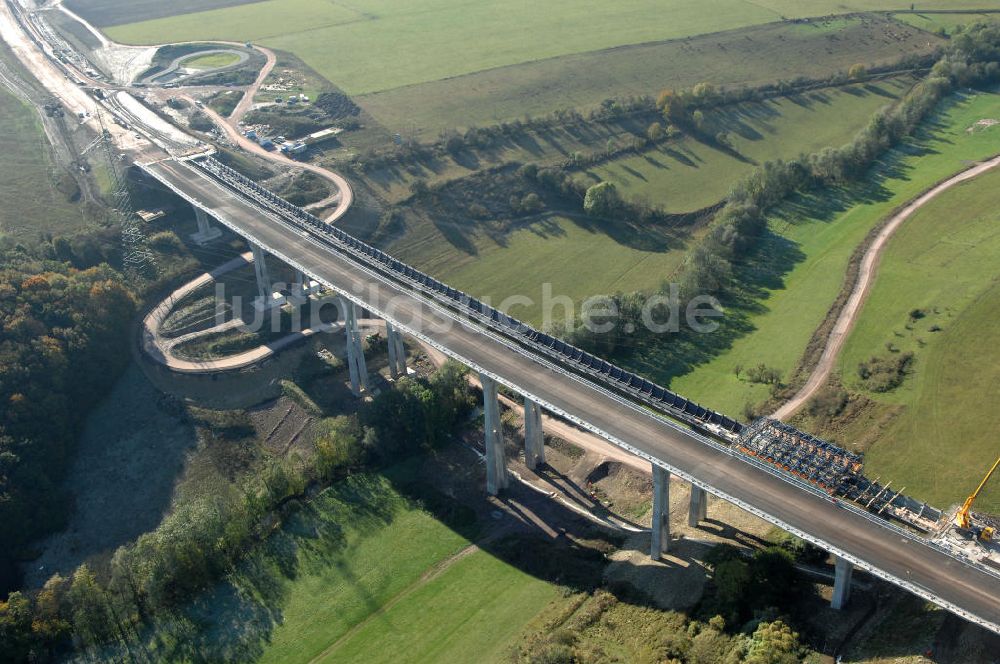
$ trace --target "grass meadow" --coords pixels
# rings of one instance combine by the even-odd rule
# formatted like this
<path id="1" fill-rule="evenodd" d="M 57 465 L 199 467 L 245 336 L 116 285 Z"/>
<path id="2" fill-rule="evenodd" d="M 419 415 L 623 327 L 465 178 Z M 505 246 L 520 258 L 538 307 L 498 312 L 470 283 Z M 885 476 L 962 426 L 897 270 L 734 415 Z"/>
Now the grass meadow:
<path id="1" fill-rule="evenodd" d="M 336 662 L 357 662 L 394 664 L 398 662 L 434 662 L 462 664 L 469 662 L 505 662 L 511 643 L 532 618 L 560 595 L 559 588 L 532 577 L 484 551 L 475 551 L 457 560 L 441 573 L 418 587 L 373 619 L 366 622 L 322 654 L 318 661 L 332 664 Z"/>
<path id="2" fill-rule="evenodd" d="M 742 104 L 706 114 L 713 131 L 727 131 L 730 149 L 726 150 L 686 137 L 677 142 L 667 143 L 638 155 L 629 155 L 588 170 L 581 176 L 588 184 L 604 181 L 614 182 L 624 195 L 641 197 L 672 212 L 685 212 L 704 208 L 724 198 L 732 184 L 766 161 L 793 158 L 802 153 L 810 153 L 826 147 L 844 144 L 866 125 L 875 111 L 893 102 L 913 85 L 914 78 L 905 76 L 870 84 L 823 90 L 761 102 Z"/>
<path id="3" fill-rule="evenodd" d="M 54 162 L 50 146 L 36 112 L 0 85 L 0 115 L 3 119 L 4 129 L 0 137 L 0 198 L 5 203 L 0 210 L 0 233 L 25 239 L 34 239 L 44 233 L 66 234 L 77 230 L 86 220 L 82 207 L 73 203 L 59 187 L 60 177 L 67 182 L 62 186 L 68 192 L 75 187 L 69 174 L 62 173 Z"/>
<path id="4" fill-rule="evenodd" d="M 994 170 L 944 193 L 905 223 L 888 244 L 873 288 L 841 355 L 839 366 L 844 386 L 882 404 L 905 407 L 867 451 L 866 462 L 870 473 L 881 474 L 913 489 L 913 494 L 941 507 L 963 500 L 973 489 L 1000 452 L 996 437 L 996 386 L 1000 384 L 1000 330 L 997 326 L 1000 308 L 1000 172 Z M 874 355 L 882 356 L 912 351 L 916 358 L 911 375 L 895 390 L 882 394 L 867 392 L 857 376 L 857 365 Z M 1000 510 L 1000 483 L 993 483 L 978 506 L 993 512 Z M 909 317 L 913 310 L 921 310 L 916 318 Z M 1000 135 L 1000 126 L 990 130 Z"/>
<path id="5" fill-rule="evenodd" d="M 906 11 L 911 9 L 912 3 L 908 0 L 757 0 L 756 4 L 789 18 L 797 18 L 851 12 L 897 10 Z M 921 10 L 989 9 L 997 7 L 992 0 L 925 0 L 917 4 Z"/>
<path id="6" fill-rule="evenodd" d="M 356 0 L 349 5 L 297 0 L 271 0 L 108 28 L 110 37 L 126 43 L 152 44 L 173 41 L 226 39 L 254 41 L 293 52 L 349 94 L 362 94 L 540 59 L 637 43 L 684 37 L 776 21 L 777 15 L 744 0 L 670 0 L 667 7 L 659 0 L 634 0 L 612 4 L 595 1 L 559 0 L 530 4 L 514 0 L 485 3 L 461 3 L 450 0 L 413 0 L 403 3 L 386 0 Z"/>
<path id="7" fill-rule="evenodd" d="M 383 126 L 412 137 L 430 138 L 442 130 L 548 113 L 566 107 L 590 109 L 609 97 L 628 95 L 654 95 L 664 87 L 689 87 L 707 79 L 718 85 L 753 85 L 800 77 L 823 78 L 856 64 L 883 65 L 909 55 L 929 52 L 940 43 L 940 38 L 878 14 L 782 23 L 782 14 L 746 0 L 668 0 L 630 0 L 622 4 L 557 0 L 530 6 L 515 1 L 463 4 L 450 0 L 417 0 L 404 4 L 378 0 L 360 0 L 350 5 L 296 0 L 267 0 L 190 12 L 188 5 L 174 17 L 152 12 L 150 20 L 106 26 L 109 37 L 125 43 L 150 44 L 179 41 L 248 40 L 291 53 L 359 102 Z M 841 11 L 831 3 L 815 3 L 817 17 Z M 102 0 L 95 1 L 94 16 L 105 16 Z"/>
<path id="8" fill-rule="evenodd" d="M 751 366 L 762 363 L 775 368 L 787 379 L 801 357 L 815 329 L 821 323 L 842 285 L 850 255 L 873 227 L 894 209 L 946 177 L 968 167 L 970 162 L 1000 153 L 1000 126 L 979 132 L 968 131 L 979 119 L 1000 117 L 1000 94 L 979 93 L 956 97 L 935 118 L 928 130 L 919 138 L 893 151 L 873 172 L 870 180 L 849 190 L 802 198 L 771 219 L 769 236 L 760 255 L 766 263 L 774 256 L 786 256 L 779 264 L 771 266 L 777 274 L 762 284 L 754 301 L 744 310 L 731 311 L 725 323 L 741 330 L 725 348 L 679 376 L 663 358 L 663 348 L 654 348 L 635 359 L 636 369 L 670 380 L 670 387 L 725 412 L 740 415 L 745 404 L 762 402 L 768 395 L 768 388 L 736 377 L 733 370 L 736 365 Z"/>
<path id="9" fill-rule="evenodd" d="M 591 220 L 553 215 L 497 239 L 486 233 L 473 232 L 468 240 L 474 247 L 472 252 L 464 251 L 443 240 L 437 229 L 428 222 L 409 234 L 390 249 L 402 259 L 420 266 L 452 286 L 481 297 L 489 297 L 496 305 L 512 295 L 527 296 L 534 304 L 510 307 L 510 314 L 533 324 L 541 323 L 543 316 L 541 304 L 543 283 L 551 284 L 551 294 L 570 297 L 577 305 L 590 296 L 620 291 L 655 290 L 666 277 L 674 272 L 683 260 L 689 239 L 684 229 L 651 229 L 631 243 L 620 241 Z M 652 250 L 635 246 L 640 241 L 657 248 Z M 562 317 L 562 309 L 557 307 L 557 316 Z"/>
<path id="10" fill-rule="evenodd" d="M 895 19 L 929 32 L 937 32 L 942 29 L 948 34 L 953 34 L 958 27 L 982 21 L 1000 21 L 1000 13 L 994 12 L 987 13 L 901 13 L 893 15 Z M 997 10 L 996 5 L 991 8 Z"/>
<path id="11" fill-rule="evenodd" d="M 578 303 L 590 296 L 618 291 L 653 290 L 675 273 L 692 241 L 690 228 L 648 228 L 636 238 L 578 217 L 552 215 L 499 237 L 481 229 L 475 222 L 457 229 L 441 219 L 415 219 L 403 237 L 388 248 L 396 255 L 460 289 L 499 302 L 510 295 L 527 295 L 536 302 L 511 313 L 536 324 L 542 320 L 541 283 L 551 283 L 553 293 L 567 295 Z M 626 157 L 581 174 L 580 178 L 605 179 L 616 182 L 626 196 L 638 197 L 677 213 L 715 204 L 725 196 L 733 181 L 767 159 L 792 156 L 846 141 L 867 122 L 872 112 L 906 90 L 913 81 L 907 76 L 864 88 L 856 85 L 847 90 L 821 91 L 794 98 L 742 105 L 713 121 L 730 130 L 736 155 L 687 138 L 639 155 Z M 550 137 L 537 143 L 537 152 L 504 153 L 504 158 L 544 162 L 547 155 L 558 157 L 582 141 L 582 137 Z M 382 180 L 368 174 L 380 193 L 405 192 L 409 174 Z M 459 165 L 438 164 L 435 172 L 421 174 L 458 177 Z M 464 237 L 462 242 L 448 240 L 455 232 Z"/>
<path id="12" fill-rule="evenodd" d="M 612 97 L 630 95 L 656 95 L 663 87 L 688 88 L 707 80 L 719 86 L 758 85 L 800 77 L 823 78 L 861 61 L 874 65 L 890 63 L 906 55 L 922 53 L 940 43 L 939 39 L 879 16 L 818 20 L 803 24 L 775 23 L 681 40 L 653 42 L 545 59 L 362 95 L 355 100 L 387 127 L 410 136 L 423 137 L 446 129 L 481 125 L 571 107 L 587 110 Z M 336 82 L 337 72 L 327 74 Z"/>
<path id="13" fill-rule="evenodd" d="M 226 67 L 235 64 L 239 61 L 239 56 L 231 53 L 213 53 L 215 54 L 197 55 L 185 60 L 180 64 L 184 67 L 195 69 L 204 70 Z"/>
<path id="14" fill-rule="evenodd" d="M 215 661 L 296 662 L 329 661 L 458 662 L 495 660 L 524 625 L 560 594 L 557 587 L 527 574 L 483 552 L 468 548 L 478 529 L 474 516 L 450 527 L 401 492 L 415 481 L 413 464 L 403 463 L 381 474 L 358 474 L 338 482 L 304 505 L 244 561 L 225 582 L 159 628 L 154 637 L 157 661 Z"/>

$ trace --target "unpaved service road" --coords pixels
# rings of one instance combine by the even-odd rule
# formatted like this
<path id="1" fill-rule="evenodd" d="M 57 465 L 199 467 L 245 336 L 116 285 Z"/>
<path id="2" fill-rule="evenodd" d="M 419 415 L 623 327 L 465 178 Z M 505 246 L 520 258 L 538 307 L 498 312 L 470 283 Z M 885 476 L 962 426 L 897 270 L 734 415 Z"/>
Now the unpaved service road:
<path id="1" fill-rule="evenodd" d="M 773 414 L 772 418 L 782 420 L 791 416 L 825 384 L 833 370 L 840 352 L 862 308 L 877 273 L 878 262 L 889 240 L 902 224 L 929 202 L 952 187 L 976 177 L 1000 165 L 1000 155 L 990 160 L 979 164 L 933 187 L 890 219 L 876 236 L 863 257 L 854 289 L 842 310 L 828 338 L 820 361 L 801 390 Z"/>

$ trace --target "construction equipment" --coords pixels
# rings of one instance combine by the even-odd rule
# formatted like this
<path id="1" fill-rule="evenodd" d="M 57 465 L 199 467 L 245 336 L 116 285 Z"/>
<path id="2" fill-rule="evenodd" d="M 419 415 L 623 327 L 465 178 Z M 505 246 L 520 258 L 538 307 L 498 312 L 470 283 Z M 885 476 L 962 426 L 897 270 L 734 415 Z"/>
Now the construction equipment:
<path id="1" fill-rule="evenodd" d="M 955 524 L 959 529 L 969 531 L 976 537 L 983 541 L 991 541 L 995 533 L 994 528 L 987 526 L 980 528 L 976 527 L 973 523 L 971 511 L 973 503 L 998 467 L 1000 467 L 1000 456 L 973 493 L 967 498 L 962 506 L 955 515 Z"/>

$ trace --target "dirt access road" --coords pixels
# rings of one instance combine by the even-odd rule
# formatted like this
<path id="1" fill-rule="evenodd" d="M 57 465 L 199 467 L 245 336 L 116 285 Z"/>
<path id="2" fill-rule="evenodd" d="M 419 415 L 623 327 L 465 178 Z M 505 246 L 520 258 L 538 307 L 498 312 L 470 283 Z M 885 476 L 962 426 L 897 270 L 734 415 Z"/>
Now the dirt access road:
<path id="1" fill-rule="evenodd" d="M 343 176 L 317 165 L 294 160 L 274 151 L 267 150 L 254 141 L 243 135 L 237 126 L 238 116 L 234 114 L 229 120 L 206 106 L 202 110 L 208 116 L 224 131 L 230 141 L 247 151 L 279 164 L 312 172 L 331 182 L 338 191 L 329 197 L 309 207 L 325 206 L 339 200 L 337 208 L 323 220 L 328 223 L 332 223 L 340 219 L 350 208 L 353 203 L 353 191 L 348 182 Z M 245 99 L 254 94 L 248 90 Z M 187 96 L 188 101 L 194 101 L 193 97 Z"/>
<path id="2" fill-rule="evenodd" d="M 247 151 L 279 164 L 312 172 L 334 184 L 336 192 L 330 196 L 307 207 L 306 209 L 322 208 L 339 201 L 337 208 L 323 220 L 331 224 L 346 214 L 353 202 L 353 192 L 348 181 L 337 173 L 317 165 L 291 159 L 278 152 L 266 150 L 256 142 L 244 136 L 241 131 L 239 125 L 243 118 L 252 108 L 256 95 L 276 64 L 276 55 L 269 49 L 255 45 L 254 48 L 266 56 L 266 62 L 254 83 L 245 90 L 244 95 L 227 119 L 207 106 L 202 109 L 224 132 L 230 141 Z M 191 95 L 184 95 L 191 103 L 195 101 Z"/>
<path id="3" fill-rule="evenodd" d="M 893 216 L 878 233 L 863 256 L 854 288 L 849 298 L 842 309 L 828 338 L 819 362 L 800 391 L 770 416 L 775 419 L 783 420 L 792 416 L 826 383 L 832 373 L 840 352 L 860 313 L 876 276 L 880 258 L 890 239 L 902 224 L 932 200 L 953 187 L 976 177 L 1000 165 L 1000 155 L 988 161 L 980 163 L 954 176 L 930 189 Z"/>

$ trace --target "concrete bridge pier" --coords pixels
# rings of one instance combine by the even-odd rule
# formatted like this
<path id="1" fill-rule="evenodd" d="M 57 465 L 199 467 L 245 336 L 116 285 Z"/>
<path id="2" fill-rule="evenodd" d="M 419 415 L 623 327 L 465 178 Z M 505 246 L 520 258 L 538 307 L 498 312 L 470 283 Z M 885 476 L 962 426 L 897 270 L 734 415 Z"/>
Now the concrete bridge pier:
<path id="1" fill-rule="evenodd" d="M 651 543 L 651 557 L 655 560 L 660 560 L 663 553 L 668 552 L 670 535 L 669 516 L 669 494 L 670 472 L 653 463 L 652 467 L 653 483 L 653 509 Z"/>
<path id="2" fill-rule="evenodd" d="M 488 376 L 480 373 L 480 381 L 482 386 L 484 398 L 484 424 L 486 459 L 487 483 L 487 490 L 490 495 L 497 495 L 502 490 L 507 488 L 509 484 L 509 478 L 506 466 L 502 428 L 496 382 Z"/>
<path id="3" fill-rule="evenodd" d="M 835 556 L 835 578 L 833 592 L 831 600 L 831 608 L 838 610 L 843 609 L 848 603 L 850 596 L 851 585 L 853 570 L 853 565 L 847 560 Z"/>
<path id="4" fill-rule="evenodd" d="M 193 206 L 195 213 L 198 227 L 198 231 L 190 235 L 191 240 L 195 242 L 197 245 L 202 246 L 221 236 L 221 230 L 216 227 L 212 227 L 209 222 L 209 218 L 206 212 L 199 207 Z"/>
<path id="5" fill-rule="evenodd" d="M 394 326 L 390 322 L 386 321 L 386 328 L 390 374 L 395 378 L 407 375 L 406 356 L 401 332 Z"/>
<path id="6" fill-rule="evenodd" d="M 342 298 L 341 302 L 344 310 L 346 347 L 348 364 L 352 391 L 355 396 L 360 397 L 363 391 L 368 391 L 368 376 L 363 349 L 362 339 L 357 319 L 357 309 L 355 303 Z"/>
<path id="7" fill-rule="evenodd" d="M 708 495 L 705 490 L 692 484 L 689 507 L 688 524 L 691 527 L 697 527 L 699 523 L 707 518 L 707 511 Z"/>
<path id="8" fill-rule="evenodd" d="M 320 290 L 320 285 L 316 281 L 308 279 L 301 270 L 296 269 L 294 280 L 290 289 L 290 294 L 287 299 L 292 304 L 298 306 L 305 304 L 310 296 Z"/>
<path id="9" fill-rule="evenodd" d="M 538 403 L 526 397 L 524 401 L 525 454 L 525 460 L 527 467 L 531 470 L 535 470 L 540 466 L 545 464 L 544 438 L 541 417 L 541 409 Z"/>
<path id="10" fill-rule="evenodd" d="M 251 241 L 250 245 L 253 255 L 254 265 L 259 295 L 254 304 L 259 311 L 263 311 L 278 307 L 286 303 L 283 295 L 272 291 L 273 284 L 267 267 L 264 249 Z"/>

